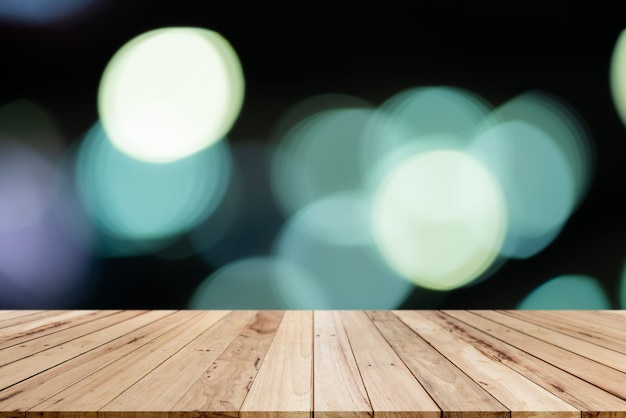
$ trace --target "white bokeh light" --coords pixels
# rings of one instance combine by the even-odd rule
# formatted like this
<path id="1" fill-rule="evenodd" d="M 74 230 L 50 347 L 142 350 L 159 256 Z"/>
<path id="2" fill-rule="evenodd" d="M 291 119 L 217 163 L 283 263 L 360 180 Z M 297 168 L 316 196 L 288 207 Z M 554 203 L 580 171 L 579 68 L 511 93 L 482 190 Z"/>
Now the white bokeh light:
<path id="1" fill-rule="evenodd" d="M 192 154 L 220 140 L 232 126 L 243 104 L 244 80 L 240 63 L 231 45 L 218 33 L 202 28 L 160 28 L 143 34 L 126 43 L 112 58 L 104 71 L 99 88 L 98 102 L 100 118 L 112 142 L 121 150 L 134 158 L 154 162 L 172 161 Z"/>

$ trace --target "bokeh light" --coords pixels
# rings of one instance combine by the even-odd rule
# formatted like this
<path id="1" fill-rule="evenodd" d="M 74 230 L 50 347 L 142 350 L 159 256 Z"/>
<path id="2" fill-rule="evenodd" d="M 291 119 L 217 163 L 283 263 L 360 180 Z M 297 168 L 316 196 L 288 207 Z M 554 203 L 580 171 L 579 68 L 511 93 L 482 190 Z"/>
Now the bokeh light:
<path id="1" fill-rule="evenodd" d="M 83 16 L 98 4 L 100 0 L 4 0 L 0 2 L 0 21 L 10 22 L 18 24 L 38 26 L 44 26 L 62 23 L 80 16 Z"/>
<path id="2" fill-rule="evenodd" d="M 46 165 L 42 166 L 43 156 L 36 156 L 36 152 L 23 147 L 3 147 L 1 154 L 6 163 L 12 158 L 21 164 L 1 164 L 0 176 L 2 207 L 2 222 L 7 226 L 13 219 L 16 223 L 0 230 L 0 306 L 7 307 L 55 308 L 72 305 L 87 297 L 87 291 L 91 285 L 91 253 L 93 237 L 91 226 L 77 200 L 69 178 L 59 169 Z M 50 179 L 44 176 L 54 174 L 56 185 L 52 196 L 49 191 Z"/>
<path id="3" fill-rule="evenodd" d="M 302 309 L 325 308 L 323 302 L 324 298 L 312 278 L 296 266 L 284 260 L 267 256 L 259 256 L 238 260 L 223 267 L 212 274 L 201 283 L 194 292 L 187 307 L 193 309 Z M 276 285 L 277 276 L 288 277 L 294 282 L 298 282 L 301 293 L 287 293 L 283 290 L 279 291 Z M 322 301 L 322 305 L 311 306 L 310 300 Z"/>
<path id="4" fill-rule="evenodd" d="M 57 167 L 49 160 L 32 149 L 20 143 L 7 141 L 0 143 L 0 230 L 5 231 L 18 230 L 39 222 L 49 210 L 51 206 L 57 197 L 60 177 L 60 173 Z"/>
<path id="5" fill-rule="evenodd" d="M 549 245 L 559 233 L 584 195 L 590 182 L 593 163 L 589 140 L 584 129 L 578 119 L 566 106 L 555 99 L 541 93 L 529 93 L 509 101 L 492 113 L 468 149 L 469 153 L 486 165 L 501 184 L 507 201 L 508 219 L 507 238 L 503 246 L 502 255 L 517 258 L 525 258 L 535 255 Z"/>
<path id="6" fill-rule="evenodd" d="M 544 132 L 524 122 L 511 122 L 497 126 L 482 133 L 471 146 L 471 154 L 486 165 L 502 185 L 507 204 L 508 218 L 507 238 L 502 249 L 504 256 L 523 258 L 536 254 L 552 241 L 571 212 L 575 199 L 574 185 L 564 157 Z"/>
<path id="7" fill-rule="evenodd" d="M 383 255 L 391 267 L 404 277 L 419 286 L 437 290 L 448 290 L 468 284 L 485 272 L 497 258 L 506 233 L 507 212 L 503 195 L 499 185 L 486 168 L 472 158 L 459 151 L 447 150 L 438 150 L 421 153 L 407 159 L 392 169 L 382 182 L 376 194 L 374 205 L 374 228 L 376 241 Z"/>
<path id="8" fill-rule="evenodd" d="M 574 187 L 575 193 L 575 204 L 579 203 L 585 195 L 593 177 L 594 165 L 594 151 L 591 137 L 582 117 L 569 105 L 564 101 L 557 97 L 541 91 L 532 91 L 518 96 L 500 106 L 491 115 L 489 122 L 503 123 L 521 121 L 530 124 L 543 132 L 560 151 L 568 166 Z"/>
<path id="9" fill-rule="evenodd" d="M 626 30 L 623 30 L 620 34 L 615 44 L 610 67 L 610 86 L 613 99 L 616 109 L 624 124 L 626 124 Z"/>
<path id="10" fill-rule="evenodd" d="M 122 151 L 138 159 L 156 162 L 172 161 L 197 152 L 220 140 L 229 131 L 238 115 L 242 105 L 244 92 L 244 78 L 239 60 L 231 45 L 218 33 L 206 29 L 186 28 L 163 28 L 144 33 L 125 44 L 111 59 L 102 76 L 98 94 L 98 108 L 101 120 L 112 142 Z"/>
<path id="11" fill-rule="evenodd" d="M 111 239 L 109 247 L 110 254 L 123 253 L 131 248 L 123 245 L 116 249 L 116 240 L 134 242 L 140 244 L 135 251 L 143 251 L 141 244 L 145 243 L 146 250 L 150 250 L 151 241 L 166 239 L 185 232 L 202 221 L 214 211 L 223 197 L 229 182 L 232 164 L 227 142 L 221 141 L 201 152 L 173 162 L 157 164 L 137 160 L 121 152 L 111 144 L 100 124 L 96 123 L 86 135 L 77 153 L 76 178 L 81 197 L 89 214 L 99 228 Z"/>
<path id="12" fill-rule="evenodd" d="M 293 214 L 315 200 L 334 193 L 359 189 L 362 185 L 364 176 L 359 164 L 359 157 L 363 133 L 366 128 L 373 113 L 373 109 L 365 108 L 345 108 L 319 112 L 307 117 L 296 124 L 284 135 L 278 143 L 272 171 L 272 183 L 274 192 L 278 202 L 286 214 Z"/>
<path id="13" fill-rule="evenodd" d="M 399 307 L 412 290 L 413 286 L 388 267 L 377 254 L 371 234 L 371 202 L 367 196 L 354 192 L 343 192 L 325 197 L 307 206 L 292 217 L 285 226 L 277 238 L 275 249 L 275 255 L 296 265 L 313 278 L 322 292 L 313 293 L 302 287 L 303 281 L 293 279 L 288 275 L 283 274 L 278 276 L 279 289 L 288 294 L 304 294 L 316 309 L 391 309 Z M 323 300 L 315 300 L 319 296 Z"/>
<path id="14" fill-rule="evenodd" d="M 410 149 L 410 155 L 420 152 L 440 149 L 463 149 L 471 140 L 473 133 L 489 112 L 490 107 L 485 100 L 471 92 L 459 88 L 439 86 L 441 87 L 418 87 L 405 90 L 393 96 L 381 105 L 374 117 L 370 118 L 370 124 L 366 129 L 360 153 L 361 165 L 369 173 L 373 184 L 381 179 L 376 176 L 381 172 L 371 170 L 379 164 L 380 158 L 403 149 L 405 153 L 400 159 L 408 157 L 406 151 Z"/>
<path id="15" fill-rule="evenodd" d="M 189 235 L 194 249 L 214 268 L 223 266 L 238 259 L 270 254 L 274 238 L 283 223 L 284 219 L 271 193 L 270 180 L 270 170 L 273 153 L 272 148 L 260 142 L 233 142 L 231 147 L 233 162 L 233 175 L 227 193 L 214 214 L 192 230 Z"/>
<path id="16" fill-rule="evenodd" d="M 561 310 L 610 309 L 610 303 L 604 290 L 598 281 L 591 277 L 583 275 L 565 275 L 557 277 L 546 282 L 535 289 L 522 300 L 517 307 L 519 309 L 549 310 L 547 309 Z"/>

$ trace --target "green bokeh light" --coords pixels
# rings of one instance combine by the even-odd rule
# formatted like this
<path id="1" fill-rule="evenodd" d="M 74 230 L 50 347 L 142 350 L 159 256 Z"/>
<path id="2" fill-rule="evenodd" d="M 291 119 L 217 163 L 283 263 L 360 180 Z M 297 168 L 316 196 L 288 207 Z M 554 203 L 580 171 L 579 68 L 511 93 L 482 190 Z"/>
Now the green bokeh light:
<path id="1" fill-rule="evenodd" d="M 616 41 L 611 62 L 610 71 L 610 85 L 612 94 L 616 109 L 624 124 L 626 124 L 626 30 L 623 30 Z"/>
<path id="2" fill-rule="evenodd" d="M 381 159 L 386 157 L 389 153 L 395 153 L 400 149 L 410 148 L 415 152 L 448 149 L 463 149 L 470 141 L 474 132 L 482 121 L 488 114 L 490 107 L 482 98 L 466 90 L 450 87 L 421 87 L 405 90 L 395 95 L 382 104 L 371 121 L 364 135 L 360 158 L 361 165 L 368 171 L 377 166 Z M 381 180 L 374 175 L 378 172 L 370 172 L 371 181 L 375 182 Z"/>
<path id="3" fill-rule="evenodd" d="M 470 147 L 469 153 L 487 166 L 500 183 L 506 200 L 508 216 L 507 237 L 502 249 L 502 254 L 509 257 L 525 258 L 535 254 L 547 246 L 554 238 L 570 215 L 576 202 L 576 194 L 574 182 L 566 160 L 561 151 L 543 131 L 525 122 L 517 121 L 497 125 L 481 133 Z"/>
<path id="4" fill-rule="evenodd" d="M 265 256 L 257 256 L 238 260 L 227 265 L 218 270 L 203 281 L 194 292 L 187 307 L 193 309 L 323 309 L 328 307 L 325 302 L 325 297 L 314 281 L 303 271 L 288 261 L 273 257 Z M 291 282 L 297 282 L 297 287 L 302 291 L 294 293 L 280 287 L 279 277 L 288 277 Z M 310 301 L 315 301 L 314 306 Z"/>
<path id="5" fill-rule="evenodd" d="M 280 288 L 289 293 L 302 295 L 310 300 L 312 305 L 322 309 L 326 307 L 334 309 L 393 309 L 399 307 L 412 291 L 413 286 L 388 267 L 376 252 L 371 232 L 371 201 L 366 195 L 353 192 L 345 192 L 331 195 L 310 204 L 293 216 L 281 231 L 276 241 L 275 252 L 277 256 L 298 266 L 316 281 L 317 285 L 322 289 L 325 300 L 315 300 L 315 295 L 301 288 L 301 282 L 292 280 L 289 276 L 279 275 Z"/>
<path id="6" fill-rule="evenodd" d="M 81 197 L 91 217 L 104 232 L 115 239 L 135 241 L 165 239 L 188 230 L 213 212 L 223 196 L 229 181 L 231 170 L 230 154 L 226 142 L 221 141 L 199 153 L 170 163 L 154 164 L 134 159 L 121 152 L 111 144 L 101 126 L 98 122 L 86 135 L 78 151 L 76 169 L 76 177 Z"/>
<path id="7" fill-rule="evenodd" d="M 551 309 L 560 310 L 610 309 L 610 304 L 607 296 L 604 290 L 600 284 L 596 279 L 582 275 L 564 275 L 550 280 L 536 288 L 521 301 L 517 308 L 522 309 L 547 310 Z"/>
<path id="8" fill-rule="evenodd" d="M 334 193 L 359 189 L 363 182 L 363 173 L 360 168 L 358 159 L 362 135 L 374 110 L 364 108 L 362 109 L 342 109 L 328 110 L 309 116 L 298 123 L 283 136 L 277 146 L 272 171 L 272 185 L 277 201 L 286 214 L 293 214 L 315 200 Z"/>

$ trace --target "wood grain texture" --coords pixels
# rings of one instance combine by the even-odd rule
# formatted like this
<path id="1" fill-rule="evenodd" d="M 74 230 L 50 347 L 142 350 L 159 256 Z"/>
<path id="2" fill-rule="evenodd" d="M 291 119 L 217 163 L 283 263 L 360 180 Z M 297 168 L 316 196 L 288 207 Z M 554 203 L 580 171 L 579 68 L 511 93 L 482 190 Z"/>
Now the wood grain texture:
<path id="1" fill-rule="evenodd" d="M 427 314 L 416 312 L 397 311 L 395 314 L 412 329 L 429 342 L 436 349 L 463 370 L 470 377 L 488 391 L 500 402 L 511 410 L 512 417 L 529 417 L 544 416 L 570 418 L 580 417 L 580 411 L 501 363 L 495 362 L 475 347 L 450 333 L 436 323 L 429 320 Z"/>
<path id="2" fill-rule="evenodd" d="M 626 401 L 615 396 L 593 385 L 515 347 L 463 322 L 461 318 L 468 313 L 457 311 L 448 311 L 444 312 L 428 312 L 428 318 L 442 326 L 448 331 L 468 342 L 496 361 L 506 365 L 582 411 L 583 416 L 605 418 L 617 417 L 626 418 Z M 624 411 L 618 413 L 614 411 Z"/>
<path id="3" fill-rule="evenodd" d="M 312 407 L 312 334 L 313 316 L 311 311 L 287 311 L 284 316 L 265 357 L 240 411 L 240 417 L 307 417 L 311 415 Z"/>
<path id="4" fill-rule="evenodd" d="M 368 417 L 372 415 L 372 409 L 349 341 L 339 311 L 315 311 L 314 316 L 314 408 L 316 416 L 325 418 L 356 417 Z"/>
<path id="5" fill-rule="evenodd" d="M 489 334 L 501 340 L 507 341 L 530 354 L 595 385 L 621 398 L 626 400 L 626 374 L 615 369 L 596 362 L 576 353 L 548 343 L 539 339 L 511 328 L 489 319 L 492 311 L 479 311 L 475 312 L 468 312 L 469 316 L 465 316 L 466 322 L 483 330 Z"/>
<path id="6" fill-rule="evenodd" d="M 622 311 L 194 311 L 12 311 L 0 311 L 0 418 L 35 417 L 179 418 L 202 417 L 348 417 L 513 418 L 540 417 L 571 418 L 626 418 L 626 314 Z"/>
<path id="7" fill-rule="evenodd" d="M 419 383 L 373 324 L 365 312 L 357 311 L 342 311 L 341 316 L 362 377 L 368 392 L 368 395 L 376 416 L 399 418 L 413 416 L 436 418 L 442 413 L 437 405 Z M 376 350 L 371 349 L 376 346 Z"/>
<path id="8" fill-rule="evenodd" d="M 375 311 L 368 314 L 381 333 L 430 395 L 442 409 L 446 417 L 454 417 L 461 416 L 477 418 L 497 417 L 502 418 L 510 416 L 510 411 L 426 341 L 409 328 L 390 312 L 386 311 Z"/>

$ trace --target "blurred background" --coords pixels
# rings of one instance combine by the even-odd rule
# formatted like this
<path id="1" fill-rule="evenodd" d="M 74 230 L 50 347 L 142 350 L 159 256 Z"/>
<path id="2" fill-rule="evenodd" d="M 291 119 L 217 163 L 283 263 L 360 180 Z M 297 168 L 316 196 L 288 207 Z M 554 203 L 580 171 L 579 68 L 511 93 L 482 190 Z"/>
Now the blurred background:
<path id="1" fill-rule="evenodd" d="M 626 7 L 624 2 L 583 3 L 534 1 L 504 6 L 499 2 L 387 2 L 372 6 L 323 2 L 305 6 L 276 1 L 267 3 L 136 0 L 2 0 L 0 12 L 0 308 L 131 308 L 432 309 L 437 308 L 626 309 L 626 189 L 624 170 L 626 150 Z"/>

